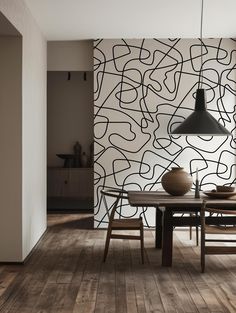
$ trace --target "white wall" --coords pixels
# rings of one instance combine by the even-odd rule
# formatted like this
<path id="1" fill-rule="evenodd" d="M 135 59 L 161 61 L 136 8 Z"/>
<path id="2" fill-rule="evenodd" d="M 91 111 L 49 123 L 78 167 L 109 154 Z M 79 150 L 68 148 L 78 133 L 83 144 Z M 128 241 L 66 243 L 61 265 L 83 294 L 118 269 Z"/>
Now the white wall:
<path id="1" fill-rule="evenodd" d="M 82 151 L 85 151 L 89 156 L 89 147 L 93 139 L 93 72 L 86 72 L 87 79 L 84 81 L 84 72 L 71 72 L 70 80 L 68 80 L 68 72 L 54 71 L 52 72 L 48 72 L 48 78 L 47 83 L 48 89 L 47 93 L 48 113 L 48 124 L 47 128 L 48 132 L 47 138 L 48 138 L 47 152 L 48 158 L 48 166 L 53 167 L 63 167 L 63 160 L 58 158 L 56 154 L 74 154 L 73 147 L 78 140 L 82 147 Z"/>
<path id="2" fill-rule="evenodd" d="M 48 42 L 48 55 L 47 59 L 48 65 L 48 71 L 93 71 L 93 40 L 81 40 L 79 41 L 54 41 Z"/>
<path id="3" fill-rule="evenodd" d="M 27 256 L 46 229 L 46 42 L 30 13 L 23 1 L 15 0 L 2 0 L 0 3 L 0 10 L 10 21 L 23 36 L 22 81 L 22 136 L 21 140 L 22 148 L 22 162 L 21 166 L 22 176 L 21 186 L 22 190 L 22 203 L 17 204 L 17 211 L 20 207 L 21 216 L 16 216 L 16 223 L 22 227 L 21 236 L 22 236 L 21 255 L 21 260 L 16 250 L 12 255 L 11 259 L 0 259 L 0 261 L 22 261 Z M 0 238 L 0 239 L 6 242 L 6 238 Z"/>

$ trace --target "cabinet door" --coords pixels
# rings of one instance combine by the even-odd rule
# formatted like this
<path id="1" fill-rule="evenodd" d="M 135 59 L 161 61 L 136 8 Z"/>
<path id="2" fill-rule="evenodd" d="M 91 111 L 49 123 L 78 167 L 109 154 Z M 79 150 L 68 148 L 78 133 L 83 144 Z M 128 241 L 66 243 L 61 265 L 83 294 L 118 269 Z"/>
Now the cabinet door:
<path id="1" fill-rule="evenodd" d="M 91 168 L 76 168 L 72 170 L 71 170 L 70 174 L 69 185 L 69 195 L 73 197 L 89 198 L 93 198 L 93 169 Z"/>
<path id="2" fill-rule="evenodd" d="M 48 197 L 61 197 L 59 196 L 65 197 L 68 195 L 69 185 L 69 173 L 68 169 L 59 168 L 61 169 L 54 168 L 50 168 L 52 169 L 48 169 L 47 180 L 47 193 Z"/>
<path id="3" fill-rule="evenodd" d="M 93 168 L 49 168 L 47 178 L 48 176 L 47 185 L 47 192 L 48 197 L 68 197 L 89 198 L 93 198 Z"/>

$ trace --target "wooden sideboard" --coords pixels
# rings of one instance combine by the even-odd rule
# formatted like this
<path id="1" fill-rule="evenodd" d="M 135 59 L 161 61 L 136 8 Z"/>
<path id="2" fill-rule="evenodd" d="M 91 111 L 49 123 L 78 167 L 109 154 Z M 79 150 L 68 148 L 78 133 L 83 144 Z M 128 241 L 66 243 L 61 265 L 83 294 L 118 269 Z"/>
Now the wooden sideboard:
<path id="1" fill-rule="evenodd" d="M 69 197 L 84 198 L 93 198 L 94 186 L 93 172 L 93 168 L 68 168 L 48 167 L 47 174 L 47 197 L 66 197 L 71 198 Z"/>

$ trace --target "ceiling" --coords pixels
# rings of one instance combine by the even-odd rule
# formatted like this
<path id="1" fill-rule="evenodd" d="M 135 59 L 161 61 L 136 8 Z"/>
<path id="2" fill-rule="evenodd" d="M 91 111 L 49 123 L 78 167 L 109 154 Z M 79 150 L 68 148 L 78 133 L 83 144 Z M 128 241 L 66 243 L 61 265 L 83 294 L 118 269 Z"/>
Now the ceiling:
<path id="1" fill-rule="evenodd" d="M 74 40 L 104 38 L 191 38 L 200 37 L 200 24 L 201 0 L 24 0 L 45 36 L 48 40 Z M 236 0 L 204 0 L 204 7 L 203 37 L 223 37 L 236 38 Z"/>

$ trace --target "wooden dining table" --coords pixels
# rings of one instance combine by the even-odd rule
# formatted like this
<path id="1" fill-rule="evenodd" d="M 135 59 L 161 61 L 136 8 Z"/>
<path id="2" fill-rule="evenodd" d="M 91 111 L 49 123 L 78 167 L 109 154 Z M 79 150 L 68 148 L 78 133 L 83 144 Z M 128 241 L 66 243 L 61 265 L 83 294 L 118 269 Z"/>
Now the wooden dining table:
<path id="1" fill-rule="evenodd" d="M 150 207 L 155 208 L 156 214 L 156 229 L 155 244 L 156 248 L 162 249 L 162 266 L 172 266 L 173 235 L 173 231 L 174 227 L 199 226 L 200 224 L 200 211 L 204 199 L 211 207 L 232 209 L 236 209 L 236 196 L 224 199 L 206 197 L 203 193 L 200 193 L 200 198 L 195 198 L 193 193 L 189 193 L 183 196 L 172 196 L 163 191 L 129 191 L 128 194 L 129 205 L 137 207 Z M 230 216 L 210 216 L 206 218 L 206 223 L 216 225 L 236 225 L 236 217 Z M 184 214 L 186 213 L 193 213 L 191 214 Z M 175 214 L 177 213 L 183 213 L 181 214 Z"/>

